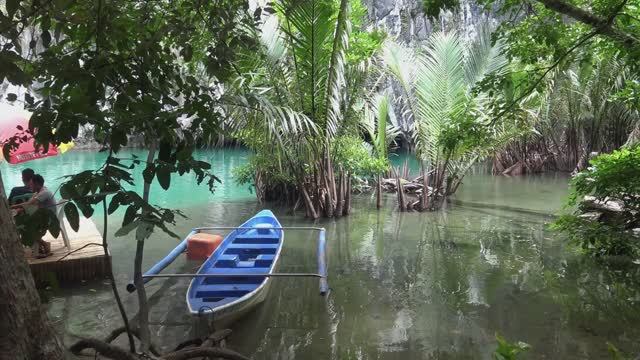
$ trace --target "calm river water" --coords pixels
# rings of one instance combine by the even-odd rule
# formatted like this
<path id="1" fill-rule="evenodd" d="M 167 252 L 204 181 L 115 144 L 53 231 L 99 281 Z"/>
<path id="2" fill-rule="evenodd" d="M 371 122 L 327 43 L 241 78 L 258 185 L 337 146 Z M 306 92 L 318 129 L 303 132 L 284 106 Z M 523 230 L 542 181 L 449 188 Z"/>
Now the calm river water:
<path id="1" fill-rule="evenodd" d="M 326 299 L 318 296 L 317 281 L 310 279 L 275 279 L 266 302 L 235 325 L 230 346 L 255 359 L 489 359 L 496 346 L 496 332 L 513 341 L 523 341 L 533 346 L 524 359 L 563 359 L 608 358 L 607 341 L 628 353 L 640 352 L 640 288 L 638 266 L 625 267 L 597 264 L 583 257 L 548 230 L 547 225 L 562 206 L 567 190 L 566 175 L 547 175 L 509 178 L 488 176 L 479 171 L 468 176 L 453 202 L 442 211 L 431 213 L 397 213 L 394 208 L 395 197 L 387 196 L 386 207 L 378 212 L 371 196 L 359 196 L 354 199 L 352 215 L 338 220 L 323 220 L 315 223 L 327 228 L 331 293 Z M 223 182 L 213 195 L 188 177 L 174 178 L 168 192 L 155 185 L 152 191 L 153 203 L 183 210 L 189 218 L 179 222 L 174 231 L 185 235 L 193 226 L 238 225 L 261 208 L 247 188 L 234 184 L 230 171 L 247 160 L 246 151 L 227 149 L 199 153 L 202 158 L 210 161 Z M 93 281 L 55 291 L 49 302 L 49 313 L 69 344 L 80 335 L 101 337 L 121 324 L 107 281 Z M 151 319 L 156 343 L 167 351 L 193 333 L 184 300 L 187 280 L 153 280 L 147 287 L 152 307 Z M 62 156 L 29 163 L 55 188 L 60 176 L 98 167 L 106 156 L 100 153 L 73 151 Z M 287 232 L 280 271 L 313 271 L 315 267 L 315 239 L 310 235 Z M 117 281 L 130 313 L 136 312 L 136 296 L 123 290 L 132 273 L 134 239 L 124 237 L 110 240 Z M 146 245 L 145 262 L 149 266 L 175 246 L 178 240 L 156 232 Z M 273 209 L 284 226 L 313 224 L 301 216 L 279 208 Z M 0 165 L 6 187 L 19 183 L 19 168 Z M 199 264 L 179 259 L 167 271 L 193 271 Z M 121 221 L 122 212 L 110 217 L 109 232 L 113 234 Z M 99 211 L 94 220 L 100 229 L 103 225 Z"/>

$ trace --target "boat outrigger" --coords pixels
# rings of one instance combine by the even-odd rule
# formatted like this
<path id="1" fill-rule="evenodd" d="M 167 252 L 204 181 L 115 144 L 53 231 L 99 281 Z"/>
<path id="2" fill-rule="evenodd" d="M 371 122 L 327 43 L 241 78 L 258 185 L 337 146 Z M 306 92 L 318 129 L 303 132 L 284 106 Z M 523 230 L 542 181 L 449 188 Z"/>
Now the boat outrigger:
<path id="1" fill-rule="evenodd" d="M 266 299 L 271 277 L 314 277 L 319 278 L 320 295 L 327 295 L 328 289 L 325 250 L 326 246 L 325 229 L 313 227 L 283 227 L 271 211 L 264 209 L 238 227 L 206 227 L 196 228 L 177 246 L 165 257 L 143 274 L 144 284 L 156 277 L 179 277 L 192 278 L 186 297 L 189 313 L 194 314 L 212 314 L 216 322 L 230 323 Z M 317 253 L 318 273 L 276 273 L 275 269 L 283 246 L 285 230 L 319 231 Z M 161 274 L 159 273 L 187 249 L 188 239 L 196 234 L 214 230 L 231 230 L 195 274 Z M 126 286 L 129 293 L 137 290 L 132 281 Z"/>

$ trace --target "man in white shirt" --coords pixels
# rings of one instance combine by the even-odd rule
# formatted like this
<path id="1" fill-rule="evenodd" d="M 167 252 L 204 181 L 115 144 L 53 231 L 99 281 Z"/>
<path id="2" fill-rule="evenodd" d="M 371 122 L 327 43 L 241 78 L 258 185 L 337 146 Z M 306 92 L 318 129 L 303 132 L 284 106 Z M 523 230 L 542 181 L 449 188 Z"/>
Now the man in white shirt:
<path id="1" fill-rule="evenodd" d="M 31 199 L 24 203 L 13 205 L 12 208 L 17 209 L 29 206 L 34 206 L 52 211 L 54 214 L 56 209 L 56 202 L 53 194 L 49 189 L 44 186 L 44 178 L 38 174 L 34 174 L 31 180 L 30 186 L 34 194 Z M 38 252 L 37 257 L 40 258 L 46 257 L 51 255 L 51 244 L 45 241 L 41 239 L 34 240 L 34 249 Z"/>

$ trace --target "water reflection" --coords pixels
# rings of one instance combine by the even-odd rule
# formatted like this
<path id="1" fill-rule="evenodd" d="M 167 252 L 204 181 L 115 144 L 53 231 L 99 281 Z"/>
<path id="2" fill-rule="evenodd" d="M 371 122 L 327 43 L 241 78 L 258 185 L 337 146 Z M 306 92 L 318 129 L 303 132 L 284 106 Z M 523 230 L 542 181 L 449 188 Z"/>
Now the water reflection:
<path id="1" fill-rule="evenodd" d="M 399 213 L 394 210 L 394 196 L 385 197 L 386 206 L 378 212 L 369 196 L 355 198 L 353 215 L 337 220 L 322 220 L 316 224 L 328 228 L 330 284 L 332 290 L 328 298 L 319 297 L 316 279 L 274 279 L 267 301 L 235 326 L 230 346 L 256 359 L 490 359 L 495 345 L 494 335 L 497 331 L 509 339 L 525 341 L 533 346 L 527 358 L 538 359 L 607 358 L 606 340 L 628 353 L 640 352 L 640 345 L 635 342 L 640 334 L 640 275 L 637 265 L 599 265 L 576 254 L 546 230 L 549 214 L 560 207 L 566 191 L 566 177 L 546 176 L 522 178 L 495 178 L 480 173 L 469 176 L 454 202 L 438 213 Z M 218 173 L 223 172 L 223 190 L 213 195 L 201 193 L 188 182 L 176 181 L 170 192 L 155 191 L 158 201 L 183 210 L 190 218 L 179 223 L 173 231 L 181 235 L 198 225 L 237 225 L 259 210 L 248 191 L 233 184 L 229 172 L 232 165 L 242 163 L 244 154 L 201 154 L 213 160 Z M 90 282 L 57 293 L 50 303 L 50 312 L 68 344 L 79 336 L 103 337 L 121 322 L 106 282 Z M 193 320 L 186 315 L 185 292 L 189 283 L 179 278 L 149 282 L 152 328 L 159 346 L 166 351 L 194 333 Z M 312 234 L 287 233 L 279 271 L 315 271 L 315 240 Z M 134 238 L 111 239 L 111 248 L 118 286 L 122 290 L 132 274 Z M 156 232 L 148 242 L 144 262 L 148 267 L 174 247 L 177 240 Z M 284 225 L 310 225 L 309 221 L 282 208 L 274 211 Z M 87 155 L 82 164 L 78 151 L 66 172 L 95 167 L 99 155 Z M 191 272 L 199 265 L 180 258 L 167 272 Z M 136 313 L 136 295 L 123 294 L 125 305 L 131 314 Z M 113 234 L 121 220 L 118 214 L 110 219 L 109 233 Z M 52 177 L 64 170 L 47 166 L 37 164 Z"/>

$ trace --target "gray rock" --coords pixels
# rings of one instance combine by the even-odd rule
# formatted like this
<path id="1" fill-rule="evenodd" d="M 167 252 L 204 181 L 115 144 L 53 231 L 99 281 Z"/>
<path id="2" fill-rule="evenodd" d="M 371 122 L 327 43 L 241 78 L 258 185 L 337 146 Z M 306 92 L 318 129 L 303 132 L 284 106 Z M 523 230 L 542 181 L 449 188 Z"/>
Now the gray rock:
<path id="1" fill-rule="evenodd" d="M 373 0 L 372 3 L 374 11 L 373 16 L 377 19 L 382 19 L 388 16 L 395 7 L 397 2 L 396 0 Z"/>
<path id="2" fill-rule="evenodd" d="M 603 215 L 602 212 L 598 212 L 594 211 L 592 212 L 587 212 L 579 215 L 577 216 L 581 218 L 590 221 L 599 221 Z"/>
<path id="3" fill-rule="evenodd" d="M 620 213 L 625 211 L 624 204 L 622 201 L 608 198 L 603 200 L 599 200 L 593 196 L 585 196 L 581 204 L 581 207 L 586 210 L 594 210 L 612 213 Z"/>

